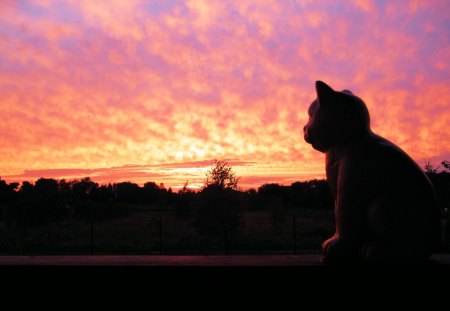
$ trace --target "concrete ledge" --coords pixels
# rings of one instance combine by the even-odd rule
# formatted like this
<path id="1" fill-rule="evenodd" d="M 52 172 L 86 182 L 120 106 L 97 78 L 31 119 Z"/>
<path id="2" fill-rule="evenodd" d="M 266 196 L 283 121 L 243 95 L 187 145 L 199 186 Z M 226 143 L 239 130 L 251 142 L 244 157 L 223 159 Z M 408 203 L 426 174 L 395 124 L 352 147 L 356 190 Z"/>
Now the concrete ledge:
<path id="1" fill-rule="evenodd" d="M 293 267 L 310 266 L 326 266 L 321 262 L 322 257 L 319 255 L 263 255 L 259 256 L 251 255 L 207 256 L 127 256 L 96 255 L 92 256 L 0 256 L 0 266 L 162 266 L 179 266 L 183 267 L 208 266 L 216 267 L 231 266 L 242 266 L 246 267 L 261 266 L 270 266 L 274 267 L 289 266 Z M 431 256 L 430 265 L 442 265 L 450 267 L 450 254 L 439 254 Z"/>

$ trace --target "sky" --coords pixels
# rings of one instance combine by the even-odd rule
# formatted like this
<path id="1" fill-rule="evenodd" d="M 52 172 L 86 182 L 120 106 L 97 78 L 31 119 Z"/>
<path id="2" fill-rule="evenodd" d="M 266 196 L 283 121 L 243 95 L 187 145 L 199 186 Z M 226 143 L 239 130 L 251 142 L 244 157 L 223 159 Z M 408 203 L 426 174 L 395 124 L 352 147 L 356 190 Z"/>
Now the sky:
<path id="1" fill-rule="evenodd" d="M 365 101 L 370 111 L 373 131 L 396 143 L 422 167 L 426 161 L 437 164 L 450 158 L 450 1 L 395 1 L 245 0 L 241 1 L 205 0 L 138 1 L 44 0 L 26 1 L 1 0 L 0 8 L 0 177 L 7 181 L 34 181 L 40 177 L 74 179 L 89 176 L 98 183 L 130 181 L 140 184 L 151 181 L 176 189 L 187 183 L 192 188 L 200 187 L 214 159 L 225 160 L 233 167 L 244 189 L 274 182 L 285 185 L 298 181 L 325 177 L 324 156 L 303 141 L 302 129 L 307 120 L 307 108 L 316 97 L 314 82 L 321 79 L 337 90 L 349 89 Z"/>

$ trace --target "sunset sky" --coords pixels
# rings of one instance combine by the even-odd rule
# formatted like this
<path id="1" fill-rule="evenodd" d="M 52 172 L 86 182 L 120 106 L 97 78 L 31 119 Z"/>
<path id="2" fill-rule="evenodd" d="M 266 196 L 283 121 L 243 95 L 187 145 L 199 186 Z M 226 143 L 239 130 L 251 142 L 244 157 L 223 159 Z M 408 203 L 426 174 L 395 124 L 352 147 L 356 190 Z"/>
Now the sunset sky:
<path id="1" fill-rule="evenodd" d="M 98 183 L 129 181 L 141 184 L 150 180 L 176 189 L 188 181 L 191 188 L 203 184 L 206 171 L 216 159 L 226 160 L 235 170 L 243 188 L 256 187 L 269 182 L 290 185 L 293 181 L 324 177 L 324 156 L 303 141 L 302 128 L 307 118 L 307 108 L 315 97 L 314 80 L 323 80 L 338 90 L 349 89 L 365 100 L 371 114 L 373 130 L 397 144 L 414 158 L 421 167 L 427 159 L 435 163 L 450 159 L 450 1 L 377 1 L 211 0 L 138 1 L 46 0 L 27 1 L 1 0 L 0 8 L 0 177 L 7 181 L 33 181 L 41 177 L 73 179 L 88 176 Z"/>

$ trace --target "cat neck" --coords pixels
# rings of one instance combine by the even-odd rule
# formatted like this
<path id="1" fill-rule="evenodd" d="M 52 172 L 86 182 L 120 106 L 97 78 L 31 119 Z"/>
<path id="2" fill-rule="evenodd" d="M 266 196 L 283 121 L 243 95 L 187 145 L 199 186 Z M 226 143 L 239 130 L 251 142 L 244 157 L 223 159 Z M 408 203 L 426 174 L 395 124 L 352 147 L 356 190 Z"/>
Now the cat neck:
<path id="1" fill-rule="evenodd" d="M 357 135 L 345 135 L 338 137 L 333 145 L 326 151 L 325 150 L 326 160 L 327 164 L 331 164 L 337 161 L 344 156 L 349 155 L 362 148 L 369 142 L 371 138 L 374 134 L 370 131 L 368 132 L 363 132 Z"/>

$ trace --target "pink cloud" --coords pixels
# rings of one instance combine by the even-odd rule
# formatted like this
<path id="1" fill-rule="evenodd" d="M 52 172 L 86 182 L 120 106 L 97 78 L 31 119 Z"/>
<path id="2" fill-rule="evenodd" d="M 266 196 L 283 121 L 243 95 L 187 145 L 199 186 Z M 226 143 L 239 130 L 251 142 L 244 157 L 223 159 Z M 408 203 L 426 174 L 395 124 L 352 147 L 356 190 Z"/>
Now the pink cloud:
<path id="1" fill-rule="evenodd" d="M 289 2 L 269 1 L 222 2 L 218 1 L 180 1 L 150 2 L 138 0 L 125 3 L 118 1 L 99 2 L 87 1 L 2 1 L 0 28 L 0 112 L 3 117 L 0 126 L 0 174 L 12 176 L 49 169 L 52 176 L 79 169 L 94 173 L 98 168 L 123 167 L 127 164 L 197 163 L 215 158 L 226 158 L 255 163 L 252 167 L 265 172 L 262 180 L 275 174 L 286 175 L 287 171 L 301 179 L 308 167 L 315 167 L 323 174 L 323 158 L 302 141 L 301 129 L 306 121 L 306 109 L 315 96 L 314 81 L 320 78 L 338 89 L 350 89 L 367 101 L 371 113 L 374 129 L 400 145 L 417 160 L 443 158 L 449 154 L 450 135 L 444 130 L 449 122 L 448 62 L 449 54 L 448 17 L 450 6 L 444 1 L 375 2 L 367 1 L 320 3 L 316 1 Z M 120 176 L 141 181 L 157 172 L 147 168 L 137 172 L 124 169 Z M 159 178 L 175 183 L 176 175 L 163 173 Z M 279 171 L 266 173 L 265 164 L 273 164 Z M 187 176 L 179 172 L 179 184 Z M 244 176 L 256 175 L 241 171 Z M 195 173 L 198 180 L 202 178 L 200 173 Z"/>
<path id="2" fill-rule="evenodd" d="M 355 3 L 356 7 L 362 10 L 367 13 L 370 13 L 376 11 L 376 7 L 373 1 L 371 0 L 356 0 Z"/>

